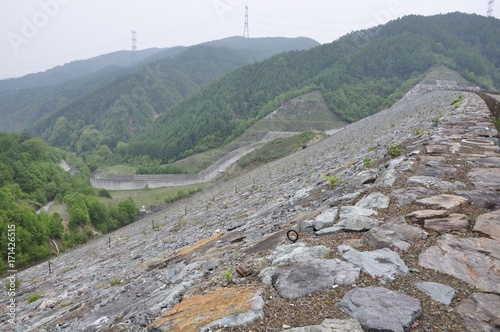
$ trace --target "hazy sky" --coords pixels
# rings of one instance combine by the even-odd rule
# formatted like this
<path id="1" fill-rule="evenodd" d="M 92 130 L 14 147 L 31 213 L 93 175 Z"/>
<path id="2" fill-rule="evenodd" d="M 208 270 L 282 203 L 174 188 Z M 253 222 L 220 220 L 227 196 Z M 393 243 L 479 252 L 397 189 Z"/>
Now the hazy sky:
<path id="1" fill-rule="evenodd" d="M 0 0 L 0 79 L 19 76 L 48 69 L 74 60 L 83 59 L 115 51 L 131 49 L 131 30 L 137 30 L 137 46 L 138 50 L 154 47 L 164 48 L 179 45 L 192 45 L 205 41 L 243 34 L 244 27 L 245 5 L 249 7 L 249 29 L 250 37 L 282 36 L 287 37 L 303 36 L 312 38 L 321 43 L 328 43 L 349 32 L 385 23 L 395 18 L 410 14 L 429 15 L 456 11 L 486 15 L 489 0 L 350 0 L 346 1 L 334 0 L 193 0 L 189 1 L 167 0 Z M 500 10 L 495 8 L 493 13 L 498 19 Z"/>

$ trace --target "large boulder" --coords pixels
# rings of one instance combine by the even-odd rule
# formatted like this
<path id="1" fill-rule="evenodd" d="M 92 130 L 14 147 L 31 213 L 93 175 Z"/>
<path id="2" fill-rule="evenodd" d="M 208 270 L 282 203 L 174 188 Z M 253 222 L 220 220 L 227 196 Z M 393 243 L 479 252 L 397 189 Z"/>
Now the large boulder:
<path id="1" fill-rule="evenodd" d="M 371 276 L 393 280 L 397 274 L 408 274 L 409 270 L 403 261 L 396 252 L 386 248 L 365 252 L 358 251 L 348 245 L 343 244 L 338 247 L 339 252 L 345 260 L 361 268 L 363 272 L 370 274 Z"/>
<path id="2" fill-rule="evenodd" d="M 429 234 L 420 228 L 406 224 L 387 223 L 376 227 L 372 228 L 362 236 L 361 240 L 363 245 L 372 250 L 386 248 L 393 249 L 396 247 L 403 250 L 409 249 L 411 243 L 426 239 Z"/>
<path id="3" fill-rule="evenodd" d="M 464 281 L 485 292 L 492 292 L 500 294 L 500 275 L 494 271 L 500 271 L 500 246 L 498 241 L 493 240 L 486 238 L 457 238 L 448 234 L 443 236 L 437 241 L 436 245 L 429 248 L 420 254 L 419 259 L 419 264 L 424 267 L 439 271 L 448 274 Z"/>
<path id="4" fill-rule="evenodd" d="M 364 329 L 370 331 L 387 331 L 400 332 L 409 331 L 413 322 L 422 314 L 422 309 L 419 300 L 408 296 L 404 294 L 381 287 L 370 287 L 366 288 L 356 288 L 346 293 L 338 305 L 348 313 L 359 321 Z"/>
<path id="5" fill-rule="evenodd" d="M 314 230 L 317 231 L 328 227 L 332 227 L 337 216 L 338 212 L 338 208 L 332 208 L 324 211 L 322 213 L 315 217 L 313 224 Z"/>
<path id="6" fill-rule="evenodd" d="M 361 239 L 362 245 L 372 250 L 377 249 L 387 248 L 391 249 L 398 248 L 403 250 L 407 250 L 410 248 L 411 244 L 405 240 L 403 235 L 393 230 L 388 229 L 384 229 L 380 227 L 375 227 L 370 230 L 363 235 Z"/>
<path id="7" fill-rule="evenodd" d="M 500 196 L 497 192 L 489 190 L 471 190 L 469 191 L 456 191 L 455 194 L 462 196 L 468 199 L 471 205 L 477 206 L 491 210 L 495 210 L 500 209 Z"/>
<path id="8" fill-rule="evenodd" d="M 500 191 L 500 168 L 474 168 L 467 174 L 468 176 L 474 184 L 476 189 L 483 190 Z"/>
<path id="9" fill-rule="evenodd" d="M 487 332 L 500 330 L 500 296 L 494 294 L 474 293 L 468 299 L 462 300 L 456 310 L 457 314 L 465 320 L 468 332 L 475 332 L 482 331 Z"/>
<path id="10" fill-rule="evenodd" d="M 201 295 L 194 295 L 185 299 L 148 326 L 148 330 L 155 331 L 184 332 L 182 331 L 205 331 L 213 327 L 243 325 L 264 317 L 263 307 L 265 303 L 260 295 L 260 290 L 250 287 L 236 287 L 234 288 L 221 288 L 209 293 Z"/>
<path id="11" fill-rule="evenodd" d="M 321 289 L 328 289 L 335 285 L 343 286 L 355 283 L 360 273 L 360 269 L 351 264 L 337 259 L 333 260 L 317 259 L 312 261 L 299 263 L 285 268 L 281 268 L 276 271 L 272 277 L 272 283 L 282 298 L 289 299 L 296 299 L 310 294 Z"/>
<path id="12" fill-rule="evenodd" d="M 496 211 L 478 216 L 476 219 L 476 222 L 473 231 L 480 232 L 486 234 L 495 240 L 500 241 L 500 210 L 496 210 Z"/>

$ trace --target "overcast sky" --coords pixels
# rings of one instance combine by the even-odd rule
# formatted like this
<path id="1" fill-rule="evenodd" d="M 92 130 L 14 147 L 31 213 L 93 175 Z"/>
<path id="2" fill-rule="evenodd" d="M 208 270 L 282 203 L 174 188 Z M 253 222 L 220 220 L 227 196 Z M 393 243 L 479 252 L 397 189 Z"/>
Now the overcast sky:
<path id="1" fill-rule="evenodd" d="M 85 59 L 114 51 L 131 49 L 131 30 L 137 30 L 137 46 L 138 50 L 154 47 L 164 48 L 180 45 L 188 45 L 243 34 L 246 4 L 249 10 L 249 37 L 262 37 L 277 36 L 292 37 L 303 36 L 312 38 L 321 43 L 328 43 L 349 32 L 385 23 L 393 19 L 410 14 L 430 15 L 457 11 L 485 15 L 488 7 L 488 0 L 350 0 L 194 0 L 187 1 L 157 0 L 0 0 L 0 79 L 25 75 L 29 73 L 42 71 L 74 60 Z M 500 10 L 494 8 L 493 15 L 498 18 Z"/>

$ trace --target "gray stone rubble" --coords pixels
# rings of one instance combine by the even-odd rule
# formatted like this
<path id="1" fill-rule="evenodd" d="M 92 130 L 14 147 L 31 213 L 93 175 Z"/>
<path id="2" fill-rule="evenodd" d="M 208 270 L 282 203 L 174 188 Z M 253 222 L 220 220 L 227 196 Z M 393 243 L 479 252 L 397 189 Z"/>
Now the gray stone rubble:
<path id="1" fill-rule="evenodd" d="M 171 204 L 165 210 L 147 215 L 141 220 L 51 259 L 52 274 L 48 274 L 47 263 L 42 263 L 17 273 L 21 283 L 17 296 L 17 324 L 14 328 L 8 323 L 7 298 L 0 299 L 0 330 L 62 332 L 91 331 L 183 331 L 176 320 L 184 311 L 178 308 L 187 300 L 208 297 L 222 287 L 237 304 L 239 295 L 250 300 L 250 305 L 239 307 L 229 301 L 222 317 L 210 318 L 192 329 L 209 331 L 228 324 L 242 325 L 263 319 L 267 299 L 260 297 L 262 287 L 275 287 L 280 296 L 287 299 L 297 299 L 333 287 L 341 287 L 344 295 L 338 303 L 332 299 L 331 305 L 338 305 L 353 318 L 349 320 L 322 319 L 311 326 L 290 326 L 285 331 L 302 332 L 370 330 L 377 331 L 408 331 L 425 309 L 416 298 L 385 288 L 354 285 L 363 272 L 388 283 L 395 278 L 407 278 L 410 271 L 400 255 L 432 236 L 436 240 L 418 256 L 419 268 L 433 270 L 469 284 L 475 292 L 459 299 L 455 290 L 448 285 L 422 280 L 415 285 L 417 291 L 444 305 L 451 305 L 465 322 L 469 331 L 493 331 L 500 326 L 500 224 L 500 182 L 498 133 L 492 124 L 485 103 L 475 94 L 417 87 L 393 107 L 337 131 L 329 138 L 283 159 L 261 167 L 239 178 L 216 183 L 213 187 L 190 198 Z M 338 231 L 359 234 L 358 246 L 342 244 L 336 248 L 307 245 L 303 242 L 289 243 L 285 234 L 292 226 L 303 236 L 334 236 Z M 386 158 L 386 146 L 407 143 L 407 154 L 366 170 L 360 161 L 366 158 L 376 161 Z M 334 170 L 346 184 L 334 190 L 327 189 L 322 175 Z M 458 108 L 451 107 L 449 102 L 461 94 L 466 96 Z M 29 304 L 25 297 L 38 291 L 43 297 Z M 250 276 L 259 276 L 258 285 L 246 288 Z M 416 138 L 412 131 L 420 126 L 430 128 Z M 386 220 L 380 216 L 387 211 L 399 211 Z M 209 313 L 187 312 L 195 318 Z M 402 175 L 406 185 L 400 185 Z M 196 319 L 186 320 L 195 325 Z M 158 228 L 152 229 L 152 220 Z"/>

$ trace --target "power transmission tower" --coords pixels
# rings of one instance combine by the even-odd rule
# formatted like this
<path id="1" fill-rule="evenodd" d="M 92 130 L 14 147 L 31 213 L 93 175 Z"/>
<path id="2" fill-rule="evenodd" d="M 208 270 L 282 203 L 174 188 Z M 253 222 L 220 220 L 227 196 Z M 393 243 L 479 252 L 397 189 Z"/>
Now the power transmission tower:
<path id="1" fill-rule="evenodd" d="M 487 17 L 492 16 L 493 12 L 493 8 L 494 0 L 489 0 L 488 2 Z"/>
<path id="2" fill-rule="evenodd" d="M 249 7 L 245 6 L 245 20 L 243 36 L 245 38 L 249 38 L 249 31 L 248 14 L 248 8 Z"/>
<path id="3" fill-rule="evenodd" d="M 132 40 L 132 45 L 131 47 L 132 51 L 136 51 L 137 49 L 137 31 L 131 30 L 132 35 L 131 42 Z"/>

